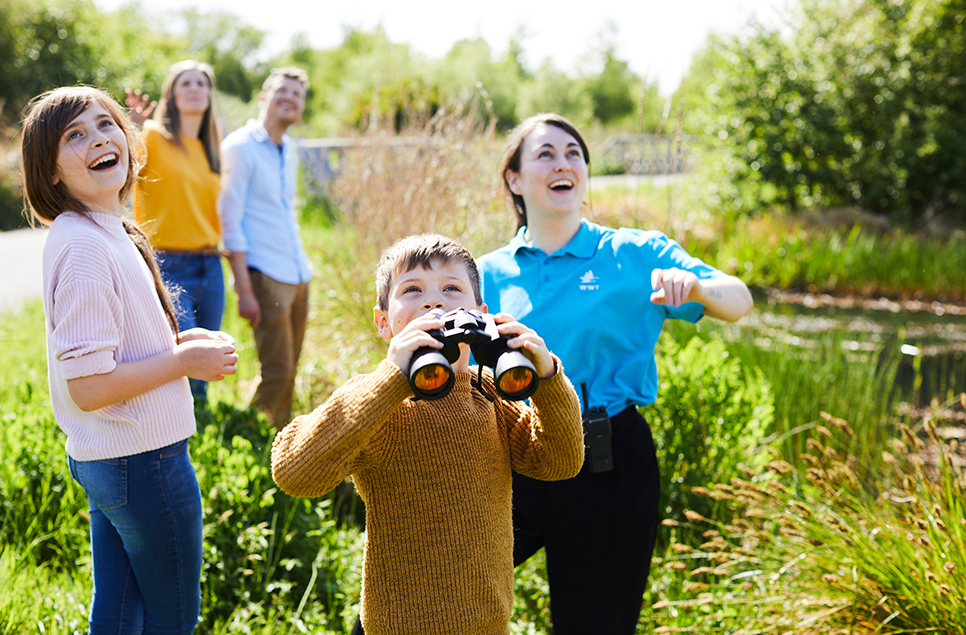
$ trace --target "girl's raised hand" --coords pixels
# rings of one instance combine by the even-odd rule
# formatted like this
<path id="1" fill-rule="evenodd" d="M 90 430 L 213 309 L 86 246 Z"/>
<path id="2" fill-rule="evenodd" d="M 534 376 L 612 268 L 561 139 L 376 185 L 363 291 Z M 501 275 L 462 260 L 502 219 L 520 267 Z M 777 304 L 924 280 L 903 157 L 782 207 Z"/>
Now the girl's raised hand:
<path id="1" fill-rule="evenodd" d="M 129 115 L 133 123 L 138 127 L 142 127 L 144 122 L 148 119 L 156 107 L 157 101 L 151 101 L 148 95 L 143 93 L 138 89 L 134 90 L 126 89 L 126 104 L 129 110 Z"/>
<path id="2" fill-rule="evenodd" d="M 651 278 L 653 292 L 650 297 L 651 302 L 655 304 L 664 304 L 670 307 L 678 307 L 687 302 L 693 301 L 692 294 L 696 297 L 700 292 L 699 279 L 694 273 L 676 268 L 670 269 L 653 269 Z"/>
<path id="3" fill-rule="evenodd" d="M 185 375 L 190 378 L 209 382 L 222 380 L 227 375 L 234 375 L 237 371 L 238 356 L 235 352 L 234 340 L 230 341 L 217 337 L 210 338 L 204 337 L 185 340 L 183 338 L 174 351 L 182 366 Z M 191 329 L 187 333 L 195 330 Z"/>
<path id="4" fill-rule="evenodd" d="M 543 380 L 551 378 L 556 372 L 556 365 L 544 340 L 532 329 L 517 321 L 510 314 L 498 313 L 492 317 L 498 326 L 498 332 L 502 335 L 514 336 L 507 341 L 507 345 L 511 348 L 520 349 L 529 360 L 533 363 L 539 378 Z"/>

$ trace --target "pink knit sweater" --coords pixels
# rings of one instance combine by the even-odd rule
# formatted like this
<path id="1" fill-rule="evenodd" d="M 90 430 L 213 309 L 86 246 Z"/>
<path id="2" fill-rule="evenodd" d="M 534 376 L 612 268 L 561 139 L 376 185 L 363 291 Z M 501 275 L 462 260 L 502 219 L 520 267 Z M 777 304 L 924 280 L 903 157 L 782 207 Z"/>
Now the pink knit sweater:
<path id="1" fill-rule="evenodd" d="M 67 435 L 66 451 L 74 460 L 83 461 L 122 457 L 160 448 L 191 436 L 196 428 L 187 378 L 183 377 L 141 395 L 92 412 L 82 412 L 73 401 L 66 386 L 69 379 L 112 372 L 118 363 L 143 359 L 175 347 L 175 340 L 158 299 L 149 269 L 124 229 L 120 217 L 99 213 L 89 213 L 90 220 L 70 211 L 57 217 L 48 232 L 43 257 L 43 297 L 46 320 L 48 371 L 52 407 L 56 421 Z"/>

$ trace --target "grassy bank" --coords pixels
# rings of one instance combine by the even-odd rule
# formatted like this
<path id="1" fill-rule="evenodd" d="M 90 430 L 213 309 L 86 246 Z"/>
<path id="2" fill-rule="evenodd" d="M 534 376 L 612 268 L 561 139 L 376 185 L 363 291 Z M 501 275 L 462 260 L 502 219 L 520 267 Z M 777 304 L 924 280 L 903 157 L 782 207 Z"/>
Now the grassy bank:
<path id="1" fill-rule="evenodd" d="M 878 570 L 857 551 L 871 547 L 847 532 L 830 538 L 828 524 L 784 513 L 805 506 L 816 518 L 843 517 L 854 534 L 916 521 L 911 506 L 882 509 L 882 491 L 894 491 L 897 498 L 923 487 L 947 449 L 934 443 L 924 422 L 899 413 L 884 397 L 895 372 L 894 361 L 874 350 L 861 357 L 844 358 L 840 341 L 825 341 L 819 349 L 760 349 L 750 331 L 706 323 L 697 328 L 676 323 L 660 341 L 661 401 L 644 412 L 654 426 L 661 453 L 668 519 L 677 525 L 663 528 L 640 631 L 732 632 L 753 626 L 751 631 L 819 633 L 840 623 L 817 615 L 853 616 L 855 633 L 902 632 L 888 626 L 934 628 L 942 614 L 940 601 L 961 602 L 957 594 L 943 594 L 941 584 L 956 589 L 943 577 L 929 601 L 940 607 L 923 614 L 905 606 L 910 585 L 948 572 L 936 570 L 936 554 L 921 543 L 909 547 L 910 568 Z M 200 430 L 190 446 L 205 499 L 204 615 L 198 633 L 346 633 L 357 611 L 363 517 L 349 485 L 313 502 L 292 499 L 277 491 L 269 476 L 267 453 L 272 433 L 260 417 L 244 408 L 256 365 L 249 331 L 229 305 L 225 327 L 239 340 L 239 375 L 211 386 L 212 407 L 199 412 Z M 5 423 L 0 441 L 0 537 L 0 633 L 82 633 L 91 589 L 84 496 L 66 472 L 62 435 L 48 412 L 42 309 L 35 303 L 5 316 L 0 331 L 6 361 L 0 368 L 0 416 Z M 347 227 L 329 228 L 306 219 L 304 236 L 316 270 L 309 333 L 297 389 L 296 411 L 308 411 L 353 373 L 369 371 L 386 351 L 371 325 L 371 271 L 364 240 Z M 518 571 L 513 633 L 548 633 L 549 613 L 544 561 L 539 556 Z M 925 510 L 947 528 L 961 526 L 962 509 L 931 489 Z M 962 550 L 962 535 L 938 535 L 936 527 L 916 531 L 945 553 Z M 809 469 L 839 474 L 833 497 Z M 822 417 L 823 410 L 848 419 L 851 433 L 844 434 Z M 773 494 L 764 519 L 749 504 L 764 492 Z M 888 595 L 888 614 L 876 608 L 866 587 Z M 808 566 L 784 567 L 803 552 L 801 545 L 811 546 Z M 947 472 L 944 491 L 956 494 L 958 472 Z M 896 448 L 902 423 L 910 427 L 904 445 Z M 780 497 L 767 484 L 775 479 L 784 483 Z M 962 409 L 962 405 L 936 403 L 937 411 Z M 910 616 L 882 623 L 898 609 Z M 847 481 L 839 463 L 848 468 L 857 480 Z M 932 513 L 933 499 L 945 506 L 939 515 Z M 823 576 L 836 576 L 837 586 L 822 583 Z M 830 442 L 821 429 L 837 431 Z M 885 451 L 898 463 L 883 463 Z M 735 491 L 713 488 L 719 482 Z"/>
<path id="2" fill-rule="evenodd" d="M 915 413 L 893 397 L 898 359 L 873 336 L 846 344 L 841 336 L 815 337 L 805 346 L 773 338 L 765 346 L 756 310 L 742 325 L 669 323 L 658 349 L 661 398 L 643 413 L 652 424 L 661 458 L 665 518 L 639 632 L 849 633 L 962 632 L 951 619 L 962 602 L 966 523 L 963 512 L 962 450 L 955 439 L 966 405 L 958 395 L 923 405 L 914 393 Z M 199 428 L 190 445 L 205 503 L 205 556 L 201 634 L 345 633 L 357 614 L 365 514 L 348 483 L 318 500 L 292 499 L 277 490 L 267 468 L 273 429 L 246 407 L 257 365 L 249 327 L 238 318 L 230 292 L 224 328 L 237 337 L 240 374 L 210 386 L 211 407 L 198 411 Z M 431 140 L 419 147 L 379 148 L 356 158 L 331 193 L 333 202 L 310 202 L 303 211 L 303 239 L 315 270 L 307 338 L 296 388 L 295 413 L 308 412 L 353 374 L 371 371 L 386 351 L 372 324 L 373 270 L 380 250 L 402 235 L 427 229 L 448 233 L 481 254 L 505 242 L 512 230 L 492 170 L 497 142 L 489 128 L 471 129 L 441 117 L 425 131 Z M 62 436 L 48 409 L 42 308 L 35 302 L 0 319 L 0 421 L 0 634 L 83 633 L 91 588 L 86 509 L 83 494 L 67 473 Z M 893 230 L 878 228 L 871 248 L 859 249 L 868 226 L 849 216 L 837 244 L 814 221 L 716 218 L 701 205 L 707 194 L 685 180 L 667 189 L 593 190 L 587 214 L 604 223 L 665 229 L 693 252 L 753 284 L 790 253 L 801 269 L 784 284 L 839 291 L 839 276 L 859 267 L 849 253 L 870 261 L 891 249 L 919 268 L 919 252 L 963 237 L 881 239 Z M 548 633 L 550 621 L 544 559 L 539 556 L 519 569 L 511 633 Z M 930 292 L 949 297 L 965 267 L 959 267 Z M 825 259 L 830 273 L 819 285 L 812 262 Z M 942 258 L 950 270 L 960 256 L 952 246 Z M 876 266 L 862 274 L 879 278 L 890 272 Z"/>

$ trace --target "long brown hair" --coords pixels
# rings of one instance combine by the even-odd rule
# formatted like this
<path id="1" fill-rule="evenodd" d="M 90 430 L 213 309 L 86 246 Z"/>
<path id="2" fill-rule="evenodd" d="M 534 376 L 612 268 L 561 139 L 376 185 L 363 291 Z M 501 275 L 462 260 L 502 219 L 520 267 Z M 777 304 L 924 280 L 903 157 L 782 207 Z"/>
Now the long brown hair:
<path id="1" fill-rule="evenodd" d="M 69 192 L 62 180 L 54 184 L 61 138 L 68 125 L 95 102 L 106 109 L 125 136 L 128 147 L 127 177 L 118 194 L 118 205 L 126 199 L 132 188 L 143 161 L 139 153 L 135 129 L 126 112 L 107 93 L 92 87 L 77 86 L 59 88 L 43 93 L 31 101 L 23 122 L 21 150 L 24 188 L 31 215 L 30 224 L 50 225 L 62 212 L 73 211 L 90 219 L 88 207 Z M 122 218 L 124 229 L 146 262 L 154 279 L 155 288 L 169 323 L 177 336 L 178 330 L 176 316 L 170 296 L 161 278 L 153 250 L 142 230 L 133 222 Z"/>
<path id="2" fill-rule="evenodd" d="M 208 107 L 203 115 L 198 137 L 202 144 L 211 170 L 216 173 L 220 173 L 220 146 L 222 138 L 218 113 L 215 105 L 214 84 L 214 73 L 211 65 L 193 60 L 184 60 L 171 66 L 162 86 L 162 94 L 153 119 L 162 125 L 168 139 L 184 151 L 185 147 L 181 137 L 181 127 L 180 114 L 175 104 L 174 88 L 178 78 L 187 71 L 199 71 L 207 78 L 210 90 Z"/>
<path id="3" fill-rule="evenodd" d="M 517 225 L 517 230 L 527 225 L 527 216 L 526 207 L 523 197 L 512 192 L 506 179 L 506 171 L 511 171 L 519 174 L 523 142 L 528 134 L 541 123 L 552 125 L 563 130 L 572 136 L 580 146 L 586 163 L 589 170 L 590 162 L 590 154 L 586 143 L 574 124 L 565 117 L 554 113 L 542 113 L 530 117 L 519 124 L 509 133 L 500 165 L 500 176 L 503 181 L 505 190 L 509 195 L 512 201 L 516 215 Z"/>

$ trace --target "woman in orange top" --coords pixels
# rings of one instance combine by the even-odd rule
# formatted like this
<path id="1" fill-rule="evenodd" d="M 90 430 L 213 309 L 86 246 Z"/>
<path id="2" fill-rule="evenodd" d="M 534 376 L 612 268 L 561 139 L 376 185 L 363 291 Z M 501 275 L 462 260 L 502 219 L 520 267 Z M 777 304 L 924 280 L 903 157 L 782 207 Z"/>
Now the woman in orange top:
<path id="1" fill-rule="evenodd" d="M 127 100 L 134 123 L 143 124 L 143 140 L 145 160 L 135 192 L 135 217 L 157 252 L 162 276 L 176 294 L 179 328 L 184 331 L 198 326 L 214 331 L 220 330 L 225 300 L 224 280 L 219 250 L 221 234 L 216 205 L 220 181 L 220 129 L 212 93 L 214 82 L 213 71 L 210 65 L 186 59 L 172 66 L 162 88 L 162 97 L 158 106 L 138 91 L 128 91 Z M 192 380 L 192 394 L 199 399 L 205 399 L 206 383 Z M 153 120 L 146 120 L 153 110 Z"/>

